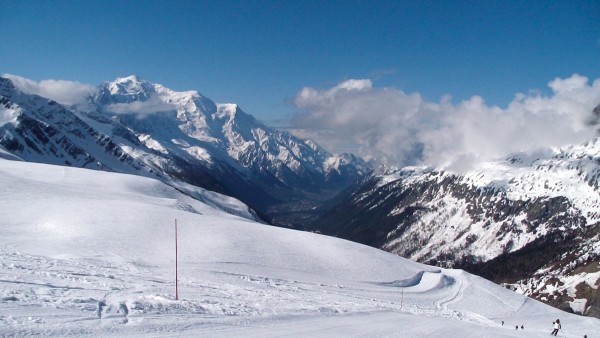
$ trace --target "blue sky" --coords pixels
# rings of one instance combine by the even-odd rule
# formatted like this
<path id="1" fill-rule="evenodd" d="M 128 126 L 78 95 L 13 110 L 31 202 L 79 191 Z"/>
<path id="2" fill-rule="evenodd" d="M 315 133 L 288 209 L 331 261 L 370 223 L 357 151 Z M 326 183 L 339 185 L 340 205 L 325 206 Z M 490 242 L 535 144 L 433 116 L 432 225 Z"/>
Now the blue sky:
<path id="1" fill-rule="evenodd" d="M 3 10 L 1 23 L 0 72 L 20 75 L 34 80 L 65 79 L 94 84 L 120 76 L 135 74 L 177 90 L 196 89 L 216 101 L 237 102 L 246 111 L 262 119 L 272 120 L 293 110 L 286 102 L 303 87 L 328 88 L 348 78 L 371 78 L 377 87 L 392 87 L 408 92 L 417 92 L 435 102 L 444 94 L 451 94 L 458 101 L 479 94 L 490 104 L 507 105 L 517 93 L 533 89 L 546 90 L 549 80 L 577 73 L 596 79 L 600 73 L 600 1 L 199 1 L 1 1 Z"/>
<path id="2" fill-rule="evenodd" d="M 482 96 L 484 103 L 481 109 L 492 111 L 495 104 L 506 110 L 517 94 L 554 96 L 558 87 L 564 95 L 568 86 L 575 84 L 583 91 L 595 92 L 595 88 L 572 74 L 580 74 L 591 82 L 600 77 L 600 1 L 582 1 L 352 1 L 275 0 L 229 1 L 22 1 L 0 0 L 2 11 L 0 23 L 0 74 L 14 74 L 37 81 L 48 79 L 72 80 L 94 85 L 121 76 L 134 74 L 176 90 L 195 89 L 217 102 L 236 102 L 247 112 L 271 125 L 291 125 L 296 128 L 310 129 L 328 123 L 328 130 L 349 127 L 337 122 L 353 118 L 351 125 L 364 125 L 359 116 L 374 114 L 370 99 L 379 98 L 393 106 L 378 106 L 389 113 L 375 115 L 384 120 L 399 106 L 411 107 L 408 102 L 418 96 L 421 107 L 438 103 L 437 110 L 455 111 L 474 95 Z M 385 142 L 382 137 L 375 140 L 356 139 L 343 145 L 324 138 L 322 133 L 304 133 L 334 148 L 353 150 L 369 157 L 368 147 Z M 338 91 L 351 79 L 366 79 L 371 81 L 354 95 Z M 440 118 L 424 114 L 415 128 L 432 128 L 422 121 Z M 324 120 L 325 108 L 340 119 Z M 446 93 L 452 96 L 452 106 L 443 106 L 447 100 L 442 98 Z M 386 132 L 379 127 L 364 134 L 378 135 Z M 556 78 L 566 79 L 552 88 L 547 85 Z M 412 155 L 404 154 L 393 161 L 404 162 Z M 313 95 L 309 98 L 299 94 L 304 87 Z M 593 101 L 586 102 L 580 109 L 588 109 Z M 395 115 L 398 120 L 398 128 L 404 120 Z M 357 113 L 353 107 L 365 107 Z M 392 137 L 388 144 L 399 141 Z"/>

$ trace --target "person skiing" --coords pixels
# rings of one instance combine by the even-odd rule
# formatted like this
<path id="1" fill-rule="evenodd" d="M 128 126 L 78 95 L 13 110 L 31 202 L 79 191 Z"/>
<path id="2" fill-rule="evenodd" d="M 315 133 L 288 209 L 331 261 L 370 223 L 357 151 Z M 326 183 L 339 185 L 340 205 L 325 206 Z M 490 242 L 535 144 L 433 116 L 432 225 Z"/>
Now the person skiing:
<path id="1" fill-rule="evenodd" d="M 561 327 L 560 320 L 558 319 L 554 322 L 553 323 L 553 332 L 552 330 L 551 335 L 557 336 L 558 331 L 562 328 Z"/>

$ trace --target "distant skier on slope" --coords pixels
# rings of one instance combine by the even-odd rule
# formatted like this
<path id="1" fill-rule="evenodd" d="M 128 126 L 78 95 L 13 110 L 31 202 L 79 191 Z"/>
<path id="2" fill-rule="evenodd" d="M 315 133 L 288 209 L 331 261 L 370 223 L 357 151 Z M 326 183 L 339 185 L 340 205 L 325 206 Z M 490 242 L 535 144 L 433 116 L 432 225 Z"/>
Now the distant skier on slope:
<path id="1" fill-rule="evenodd" d="M 561 327 L 560 320 L 558 319 L 554 322 L 553 323 L 553 332 L 552 330 L 551 335 L 557 336 L 558 331 L 562 328 Z"/>

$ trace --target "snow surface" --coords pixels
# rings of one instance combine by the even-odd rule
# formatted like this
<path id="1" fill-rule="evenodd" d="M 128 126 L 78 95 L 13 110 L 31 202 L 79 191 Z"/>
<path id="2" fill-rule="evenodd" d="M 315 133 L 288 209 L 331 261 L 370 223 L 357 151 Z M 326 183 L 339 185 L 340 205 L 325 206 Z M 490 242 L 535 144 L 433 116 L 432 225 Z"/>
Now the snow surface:
<path id="1" fill-rule="evenodd" d="M 339 239 L 264 225 L 216 209 L 156 180 L 136 176 L 0 159 L 0 336 L 127 336 L 364 337 L 548 337 L 553 319 L 561 318 L 563 337 L 594 337 L 600 330 L 600 320 L 568 314 L 459 270 L 441 269 L 416 263 L 379 250 Z M 174 220 L 178 221 L 179 277 L 179 300 L 175 300 L 174 262 Z M 515 325 L 525 327 L 515 331 Z"/>

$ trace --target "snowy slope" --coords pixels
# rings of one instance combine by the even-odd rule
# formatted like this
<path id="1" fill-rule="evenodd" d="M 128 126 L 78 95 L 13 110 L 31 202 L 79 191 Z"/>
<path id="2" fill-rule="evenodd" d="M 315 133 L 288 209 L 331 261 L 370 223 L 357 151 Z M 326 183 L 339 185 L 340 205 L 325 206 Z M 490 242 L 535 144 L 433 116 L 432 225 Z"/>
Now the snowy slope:
<path id="1" fill-rule="evenodd" d="M 459 270 L 441 269 L 416 263 L 376 249 L 334 238 L 267 226 L 214 209 L 156 180 L 142 177 L 0 159 L 0 336 L 42 335 L 47 336 L 235 336 L 262 337 L 286 336 L 431 337 L 547 337 L 553 319 L 561 318 L 566 337 L 579 337 L 600 331 L 600 320 L 567 314 Z M 174 219 L 179 224 L 179 300 L 175 300 L 174 265 Z M 513 330 L 515 325 L 524 325 L 526 332 Z"/>

